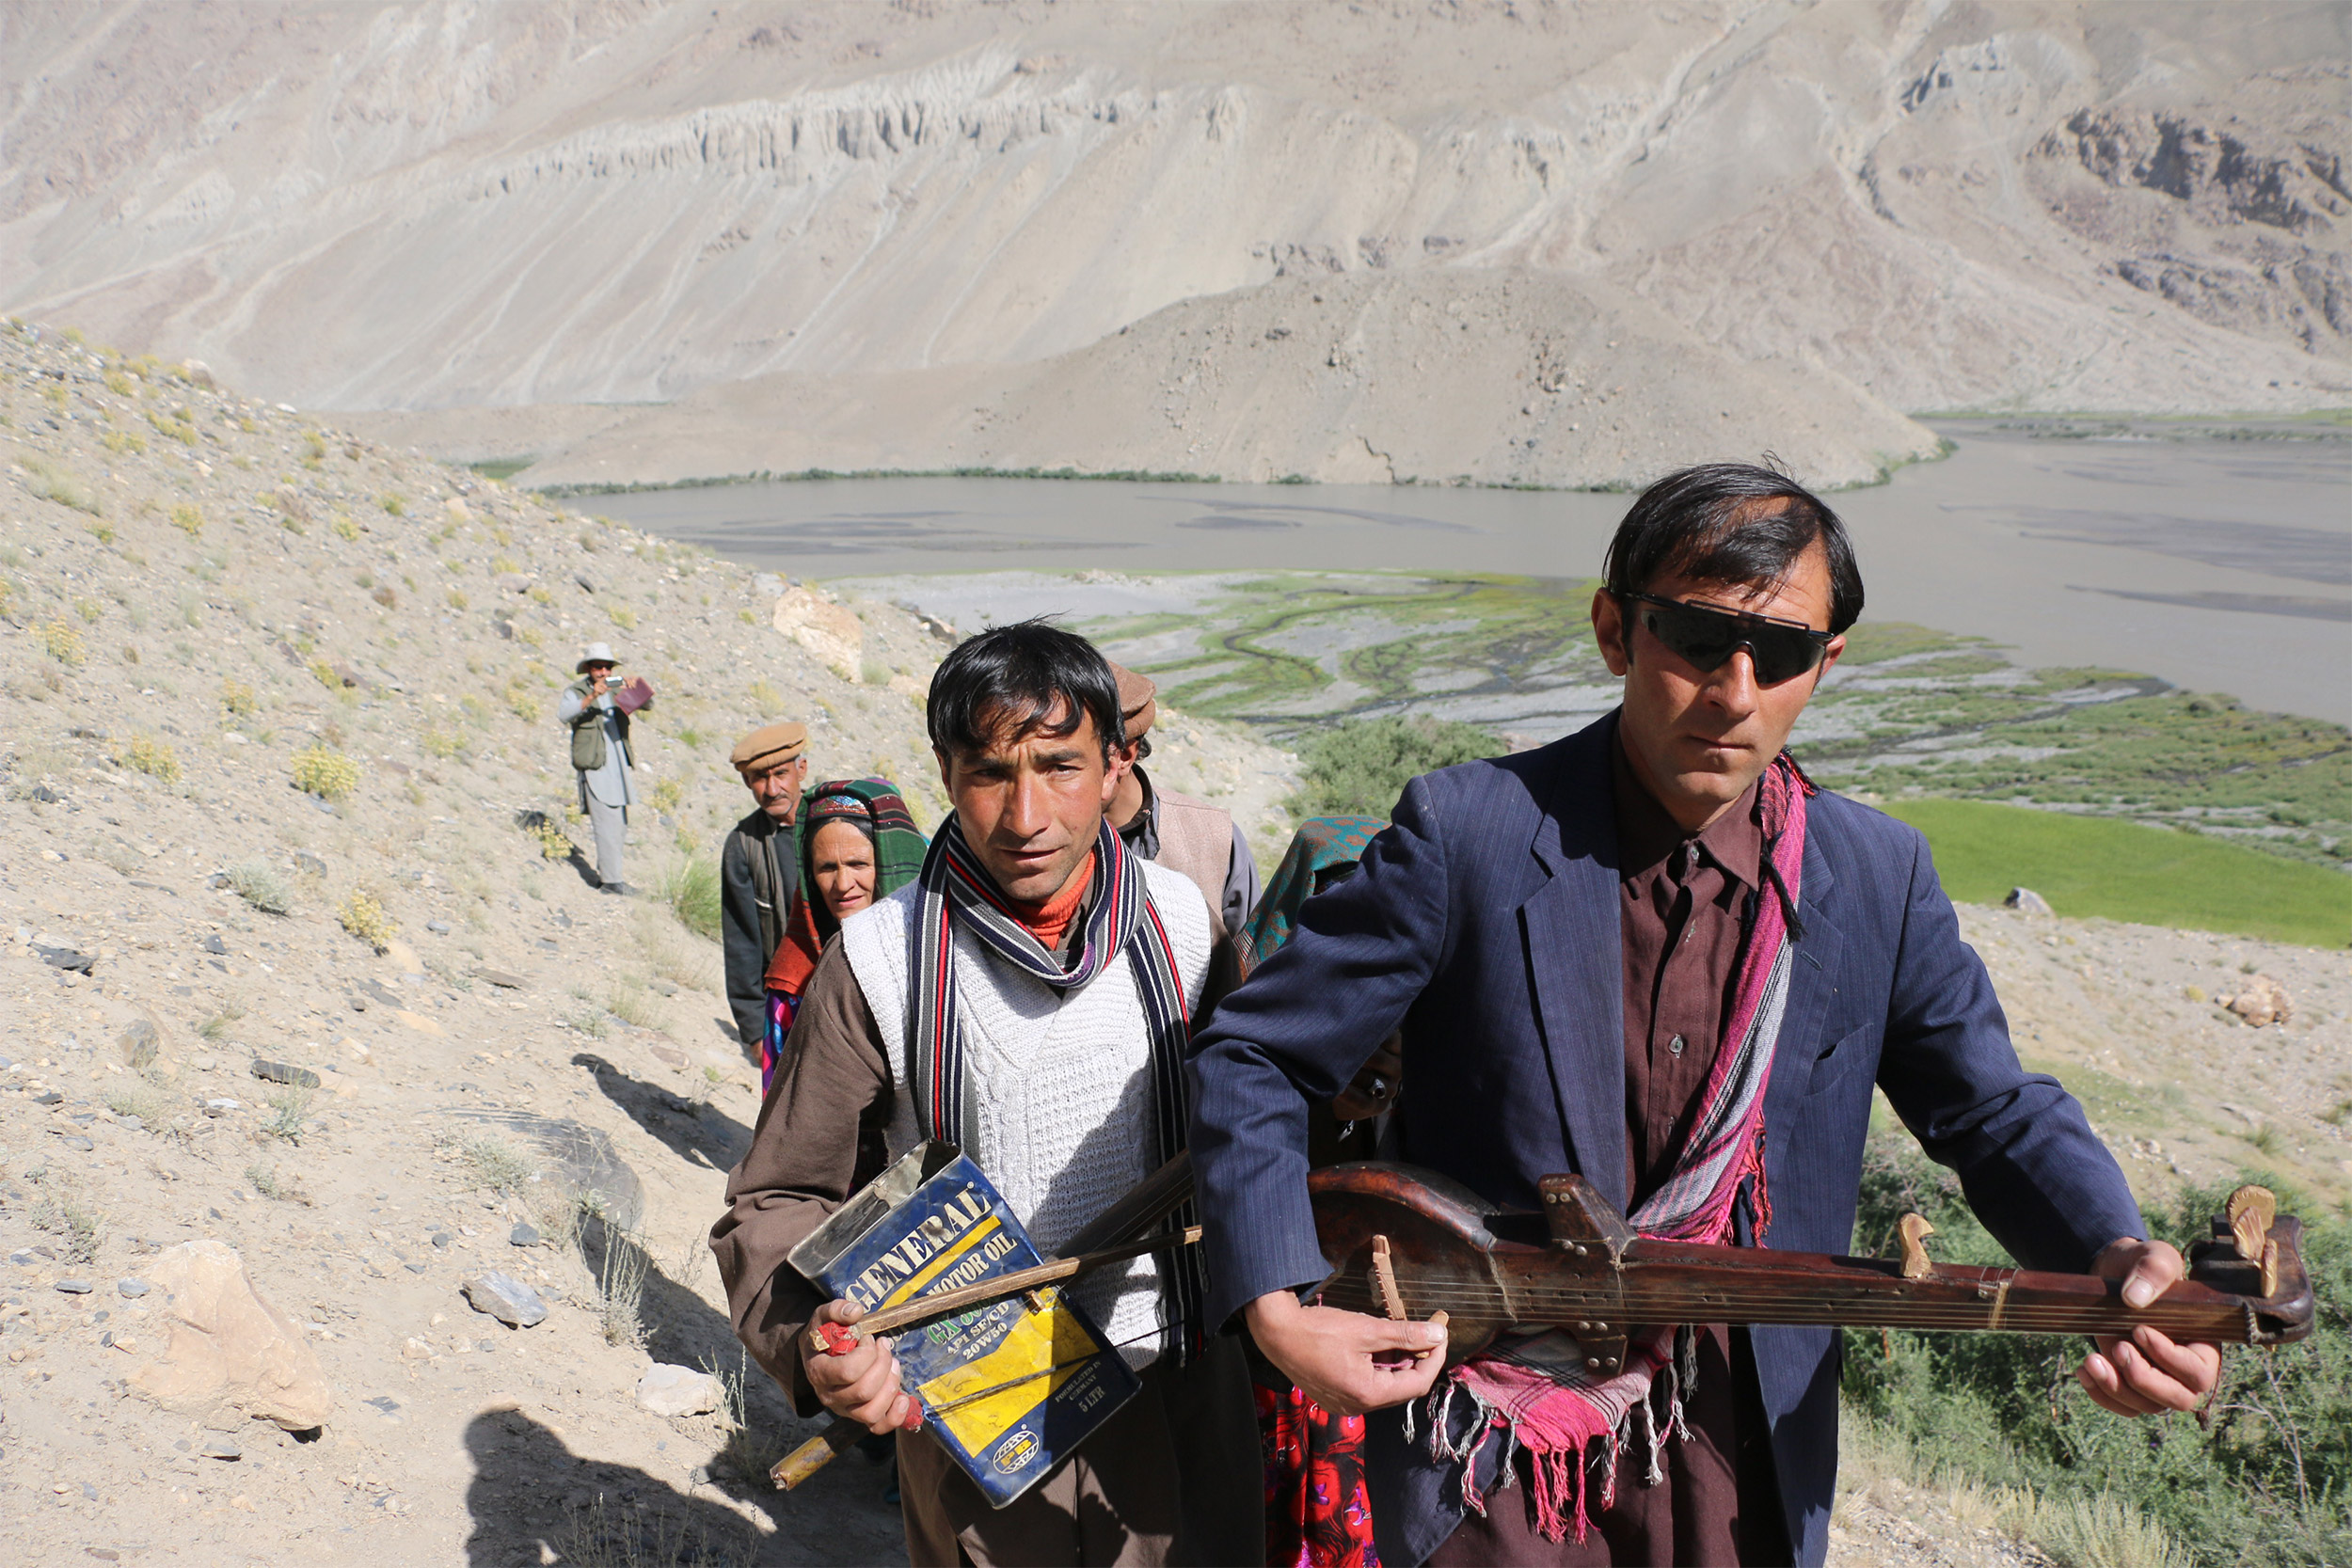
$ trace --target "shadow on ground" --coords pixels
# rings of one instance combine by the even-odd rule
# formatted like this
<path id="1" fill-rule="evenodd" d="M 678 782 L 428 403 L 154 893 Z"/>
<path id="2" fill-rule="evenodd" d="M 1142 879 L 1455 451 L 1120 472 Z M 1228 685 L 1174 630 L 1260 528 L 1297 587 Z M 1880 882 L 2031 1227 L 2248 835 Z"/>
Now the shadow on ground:
<path id="1" fill-rule="evenodd" d="M 773 1490 L 764 1481 L 723 1472 L 705 1481 L 684 1472 L 672 1481 L 629 1465 L 600 1461 L 573 1451 L 560 1435 L 519 1409 L 484 1411 L 468 1424 L 465 1438 L 474 1471 L 466 1498 L 473 1528 L 466 1543 L 468 1568 L 536 1568 L 547 1562 L 582 1565 L 694 1565 L 698 1568 L 796 1568 L 800 1565 L 865 1563 L 902 1560 L 905 1547 L 897 1507 L 881 1501 L 887 1472 L 852 1453 L 789 1495 Z M 678 1421 L 669 1448 L 684 1458 L 704 1451 L 703 1422 Z M 816 1424 L 793 1422 L 780 1435 L 787 1446 L 814 1433 Z"/>
<path id="2" fill-rule="evenodd" d="M 591 1070 L 601 1092 L 650 1135 L 686 1161 L 723 1172 L 731 1168 L 750 1146 L 751 1130 L 710 1104 L 685 1100 L 660 1085 L 633 1077 L 596 1053 L 582 1052 L 571 1057 L 572 1064 Z"/>

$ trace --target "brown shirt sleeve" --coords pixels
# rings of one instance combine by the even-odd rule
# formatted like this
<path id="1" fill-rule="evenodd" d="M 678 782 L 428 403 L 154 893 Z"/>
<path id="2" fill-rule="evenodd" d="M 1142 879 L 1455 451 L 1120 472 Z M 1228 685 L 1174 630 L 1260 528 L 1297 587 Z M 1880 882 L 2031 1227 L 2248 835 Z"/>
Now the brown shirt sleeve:
<path id="1" fill-rule="evenodd" d="M 736 1332 L 754 1358 L 789 1394 L 802 1416 L 815 1416 L 821 1408 L 806 1379 L 797 1344 L 822 1295 L 787 1262 L 787 1255 L 882 1167 L 882 1130 L 891 1115 L 893 1091 L 888 1048 L 837 940 L 823 953 L 803 997 L 773 1089 L 763 1103 L 748 1152 L 728 1177 L 727 1210 L 709 1233 Z"/>

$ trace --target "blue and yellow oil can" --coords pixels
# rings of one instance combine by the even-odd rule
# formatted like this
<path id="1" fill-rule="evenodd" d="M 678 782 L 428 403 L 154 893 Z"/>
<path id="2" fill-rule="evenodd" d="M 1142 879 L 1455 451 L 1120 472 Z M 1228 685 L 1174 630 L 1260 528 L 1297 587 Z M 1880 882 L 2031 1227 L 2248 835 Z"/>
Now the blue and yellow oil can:
<path id="1" fill-rule="evenodd" d="M 1051 1286 L 902 1332 L 895 1342 L 905 1387 L 924 1403 L 927 1428 L 998 1509 L 1016 1499 L 1140 1389 L 1139 1380 L 1076 1302 Z M 894 1164 L 788 1255 L 793 1267 L 829 1294 L 874 1311 L 934 1292 L 969 1286 L 1045 1261 L 1015 1215 L 977 1166 L 951 1145 L 928 1141 Z"/>

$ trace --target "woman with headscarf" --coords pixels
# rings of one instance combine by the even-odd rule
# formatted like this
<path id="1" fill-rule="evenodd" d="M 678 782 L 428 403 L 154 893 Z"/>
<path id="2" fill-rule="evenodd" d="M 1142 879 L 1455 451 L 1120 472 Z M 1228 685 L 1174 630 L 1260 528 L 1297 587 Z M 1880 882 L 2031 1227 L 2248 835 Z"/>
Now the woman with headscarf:
<path id="1" fill-rule="evenodd" d="M 1253 1387 L 1264 1461 L 1266 1562 L 1279 1568 L 1378 1568 L 1363 1467 L 1364 1418 L 1328 1413 L 1268 1363 L 1253 1362 Z M 1312 817 L 1300 825 L 1239 942 L 1245 974 L 1270 958 L 1293 935 L 1306 901 L 1353 873 L 1369 842 L 1389 822 L 1371 816 Z M 1318 1165 L 1377 1157 L 1377 1130 L 1395 1099 L 1401 1057 L 1394 1037 L 1383 1043 L 1349 1088 L 1310 1117 L 1311 1163 Z"/>
<path id="2" fill-rule="evenodd" d="M 827 781 L 806 791 L 801 810 L 802 893 L 795 896 L 786 929 L 766 974 L 768 1027 L 761 1058 L 762 1094 L 771 1087 L 803 990 L 826 944 L 834 939 L 844 918 L 882 899 L 919 875 L 928 847 L 896 785 L 884 778 Z"/>

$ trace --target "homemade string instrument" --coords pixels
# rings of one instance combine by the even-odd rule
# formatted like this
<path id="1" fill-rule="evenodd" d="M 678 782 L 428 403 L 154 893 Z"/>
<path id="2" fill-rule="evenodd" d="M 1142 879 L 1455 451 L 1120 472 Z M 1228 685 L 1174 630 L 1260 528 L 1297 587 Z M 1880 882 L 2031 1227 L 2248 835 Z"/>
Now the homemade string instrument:
<path id="1" fill-rule="evenodd" d="M 2275 1196 L 2261 1186 L 2239 1187 L 2189 1254 L 2189 1274 L 2142 1309 L 2123 1306 L 2120 1282 L 2090 1275 L 1936 1262 L 1926 1254 L 1927 1221 L 1911 1213 L 1899 1223 L 1902 1257 L 1890 1259 L 1644 1240 L 1586 1179 L 1571 1174 L 1542 1179 L 1540 1212 L 1503 1210 L 1440 1174 L 1405 1165 L 1361 1163 L 1318 1168 L 1308 1181 L 1322 1252 L 1340 1263 L 1309 1299 L 1375 1316 L 1438 1320 L 1448 1331 L 1448 1364 L 1474 1355 L 1506 1328 L 1558 1327 L 1576 1338 L 1591 1370 L 1609 1373 L 1622 1367 L 1629 1327 L 1699 1323 L 1817 1324 L 1942 1331 L 2122 1336 L 2145 1323 L 2176 1339 L 2269 1345 L 2299 1341 L 2312 1332 L 2315 1300 L 2301 1259 L 2299 1220 L 2276 1213 Z M 1063 1259 L 972 1287 L 925 1295 L 863 1320 L 852 1332 L 822 1324 L 811 1348 L 847 1351 L 858 1336 L 895 1332 L 1137 1255 L 1196 1242 L 1198 1227 L 1137 1241 L 1133 1239 L 1192 1196 L 1189 1159 L 1179 1155 L 1079 1236 Z M 773 1467 L 776 1485 L 793 1487 L 864 1433 L 856 1423 L 838 1420 Z"/>
<path id="2" fill-rule="evenodd" d="M 2314 1301 L 2299 1253 L 2300 1221 L 2277 1214 L 2274 1195 L 2257 1185 L 2239 1188 L 2189 1255 L 2189 1273 L 2143 1309 L 2123 1306 L 2120 1282 L 2089 1275 L 1943 1263 L 1927 1257 L 1922 1216 L 1903 1217 L 1901 1259 L 1883 1259 L 1742 1247 L 1674 1243 L 1637 1237 L 1624 1218 L 1581 1175 L 1543 1178 L 1541 1212 L 1502 1210 L 1438 1173 L 1394 1164 L 1352 1164 L 1312 1171 L 1308 1180 L 1323 1254 L 1338 1266 L 1310 1298 L 1326 1305 L 1393 1319 L 1444 1317 L 1450 1364 L 1475 1354 L 1508 1327 L 1555 1327 L 1576 1338 L 1590 1370 L 1608 1374 L 1623 1366 L 1629 1326 L 1700 1323 L 1879 1326 L 1921 1330 L 2122 1336 L 2145 1323 L 2175 1338 L 2268 1345 L 2300 1340 L 2311 1332 Z"/>

